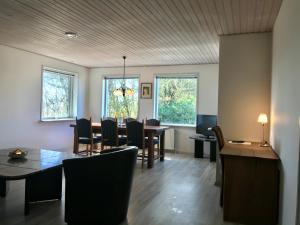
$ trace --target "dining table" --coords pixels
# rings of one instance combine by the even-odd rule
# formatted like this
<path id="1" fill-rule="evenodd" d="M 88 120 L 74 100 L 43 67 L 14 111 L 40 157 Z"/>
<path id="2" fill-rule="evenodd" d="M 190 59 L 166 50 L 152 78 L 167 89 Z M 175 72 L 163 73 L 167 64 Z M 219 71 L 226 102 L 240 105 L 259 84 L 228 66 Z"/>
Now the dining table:
<path id="1" fill-rule="evenodd" d="M 23 158 L 16 158 L 14 159 L 9 157 L 9 153 L 15 150 L 15 148 L 0 149 L 0 197 L 4 198 L 6 196 L 9 189 L 9 181 L 14 180 L 19 180 L 24 179 L 25 181 L 24 214 L 28 216 L 30 209 L 30 205 L 41 201 L 54 200 L 60 200 L 62 196 L 62 162 L 66 159 L 79 158 L 84 157 L 79 155 L 67 152 L 63 152 L 45 149 L 38 149 L 24 148 L 20 148 L 28 154 Z"/>
<path id="2" fill-rule="evenodd" d="M 144 128 L 145 136 L 148 140 L 148 151 L 147 164 L 147 168 L 152 168 L 154 164 L 154 139 L 155 135 L 160 137 L 159 148 L 160 155 L 159 156 L 160 161 L 164 161 L 165 151 L 164 147 L 165 137 L 165 131 L 170 128 L 167 126 L 156 126 L 144 125 Z M 70 127 L 74 128 L 74 136 L 73 153 L 77 154 L 79 150 L 78 148 L 77 137 L 77 133 L 76 124 L 70 124 Z M 92 127 L 93 133 L 97 133 L 101 134 L 101 123 L 96 122 L 92 122 Z M 118 131 L 119 135 L 126 135 L 126 125 L 124 124 L 119 124 L 118 127 Z"/>

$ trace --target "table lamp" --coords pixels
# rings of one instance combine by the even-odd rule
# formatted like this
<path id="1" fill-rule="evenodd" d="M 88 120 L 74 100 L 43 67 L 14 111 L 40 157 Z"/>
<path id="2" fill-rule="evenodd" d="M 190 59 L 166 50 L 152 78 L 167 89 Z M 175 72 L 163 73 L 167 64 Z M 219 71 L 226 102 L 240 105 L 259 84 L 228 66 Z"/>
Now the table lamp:
<path id="1" fill-rule="evenodd" d="M 264 132 L 264 126 L 267 122 L 268 124 L 268 119 L 266 114 L 264 113 L 260 113 L 258 117 L 258 123 L 261 123 L 262 125 L 262 136 L 263 134 L 261 146 L 263 147 L 267 147 L 270 145 L 266 142 L 268 141 L 265 141 Z"/>

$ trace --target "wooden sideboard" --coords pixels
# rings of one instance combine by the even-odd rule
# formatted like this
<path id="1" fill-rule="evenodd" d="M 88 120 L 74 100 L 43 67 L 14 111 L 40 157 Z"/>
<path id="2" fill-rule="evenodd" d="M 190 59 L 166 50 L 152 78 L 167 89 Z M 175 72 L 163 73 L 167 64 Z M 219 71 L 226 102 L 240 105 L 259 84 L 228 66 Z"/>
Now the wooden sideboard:
<path id="1" fill-rule="evenodd" d="M 230 144 L 225 145 L 220 154 L 222 158 L 223 168 L 223 207 L 224 211 L 223 218 L 225 221 L 238 222 L 236 223 L 259 225 L 273 225 L 277 224 L 278 216 L 279 177 L 279 159 L 278 157 L 271 147 L 260 147 L 258 143 L 253 143 L 252 145 Z"/>

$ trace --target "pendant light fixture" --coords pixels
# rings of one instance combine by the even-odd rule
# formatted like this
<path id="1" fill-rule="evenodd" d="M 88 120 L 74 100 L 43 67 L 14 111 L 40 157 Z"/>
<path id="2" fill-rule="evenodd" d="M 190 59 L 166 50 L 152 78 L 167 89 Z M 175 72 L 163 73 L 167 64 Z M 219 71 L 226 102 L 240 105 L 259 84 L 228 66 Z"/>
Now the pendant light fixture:
<path id="1" fill-rule="evenodd" d="M 121 87 L 118 88 L 113 91 L 113 94 L 116 96 L 124 96 L 122 97 L 128 96 L 132 96 L 134 94 L 134 90 L 131 88 L 126 87 L 125 78 L 125 64 L 126 56 L 123 56 L 124 64 L 123 78 L 122 82 Z"/>

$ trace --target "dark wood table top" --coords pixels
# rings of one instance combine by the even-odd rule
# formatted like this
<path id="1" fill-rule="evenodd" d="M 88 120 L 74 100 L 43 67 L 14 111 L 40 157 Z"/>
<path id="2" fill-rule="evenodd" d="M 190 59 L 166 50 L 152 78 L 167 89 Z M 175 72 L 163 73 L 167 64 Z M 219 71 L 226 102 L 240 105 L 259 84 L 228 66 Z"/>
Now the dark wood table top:
<path id="1" fill-rule="evenodd" d="M 219 153 L 223 156 L 228 156 L 245 157 L 260 158 L 264 159 L 277 160 L 279 159 L 278 155 L 275 153 L 271 146 L 267 147 L 261 147 L 259 143 L 254 142 L 250 145 L 236 144 L 232 144 L 226 143 L 221 152 Z"/>
<path id="2" fill-rule="evenodd" d="M 10 159 L 8 156 L 9 152 L 14 150 L 17 148 L 10 148 L 8 149 L 0 149 L 0 178 L 4 178 L 10 180 L 14 180 L 21 179 L 25 178 L 30 175 L 36 173 L 58 166 L 62 165 L 62 161 L 65 159 L 76 158 L 83 157 L 72 153 L 62 152 L 50 150 L 42 149 L 36 149 L 20 148 L 28 152 L 27 156 L 23 159 Z"/>
<path id="3" fill-rule="evenodd" d="M 150 126 L 146 125 L 145 124 L 144 129 L 146 132 L 150 132 L 153 131 L 153 132 L 157 131 L 161 131 L 169 129 L 169 127 L 167 126 Z M 93 128 L 101 129 L 101 123 L 93 122 L 92 125 Z M 121 130 L 125 130 L 126 129 L 126 125 L 125 124 L 124 125 L 120 125 L 117 127 Z M 76 127 L 76 124 L 71 124 L 70 127 Z"/>

